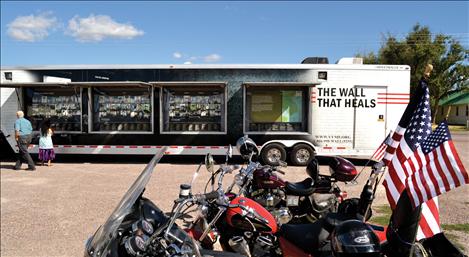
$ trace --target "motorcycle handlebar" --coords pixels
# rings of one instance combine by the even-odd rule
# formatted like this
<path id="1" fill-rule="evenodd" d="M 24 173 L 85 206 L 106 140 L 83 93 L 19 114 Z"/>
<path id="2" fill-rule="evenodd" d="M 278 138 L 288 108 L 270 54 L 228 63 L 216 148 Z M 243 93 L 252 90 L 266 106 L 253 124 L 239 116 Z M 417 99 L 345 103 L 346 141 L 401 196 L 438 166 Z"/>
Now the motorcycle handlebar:
<path id="1" fill-rule="evenodd" d="M 203 196 L 205 200 L 212 200 L 216 199 L 220 196 L 219 192 L 215 191 L 214 191 L 201 195 Z"/>

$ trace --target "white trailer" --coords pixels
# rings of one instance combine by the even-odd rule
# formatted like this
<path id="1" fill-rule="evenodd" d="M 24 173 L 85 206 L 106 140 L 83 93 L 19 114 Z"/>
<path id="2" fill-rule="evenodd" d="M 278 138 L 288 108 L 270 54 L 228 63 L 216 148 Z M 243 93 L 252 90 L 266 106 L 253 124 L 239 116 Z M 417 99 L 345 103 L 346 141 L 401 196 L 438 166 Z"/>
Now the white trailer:
<path id="1" fill-rule="evenodd" d="M 263 159 L 266 163 L 289 159 L 295 164 L 304 165 L 314 155 L 338 155 L 363 158 L 370 157 L 391 129 L 395 128 L 409 100 L 410 67 L 405 65 L 372 65 L 354 64 L 352 59 L 344 59 L 335 64 L 220 65 L 92 65 L 17 67 L 1 67 L 1 131 L 12 149 L 17 150 L 12 135 L 16 109 L 23 109 L 36 129 L 44 119 L 50 119 L 56 127 L 55 143 L 58 154 L 153 154 L 156 148 L 170 146 L 167 154 L 200 155 L 209 152 L 223 156 L 227 145 L 235 143 L 238 137 L 248 135 L 258 143 Z M 37 153 L 37 146 L 34 141 L 30 152 Z M 142 115 L 137 115 L 143 108 Z"/>

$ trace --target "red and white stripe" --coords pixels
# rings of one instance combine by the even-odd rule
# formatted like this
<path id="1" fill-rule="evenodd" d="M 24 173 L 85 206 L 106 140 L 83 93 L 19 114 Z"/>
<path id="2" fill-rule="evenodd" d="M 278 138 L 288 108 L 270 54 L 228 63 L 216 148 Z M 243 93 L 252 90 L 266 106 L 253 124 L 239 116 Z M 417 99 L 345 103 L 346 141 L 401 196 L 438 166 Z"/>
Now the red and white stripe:
<path id="1" fill-rule="evenodd" d="M 310 96 L 311 103 L 316 103 L 317 98 L 316 93 L 316 91 L 312 91 L 311 94 L 311 98 Z"/>
<path id="2" fill-rule="evenodd" d="M 388 172 L 385 177 L 383 184 L 386 190 L 386 195 L 390 204 L 392 209 L 394 209 L 401 194 L 405 188 L 406 179 L 422 166 L 425 159 L 423 160 L 414 155 L 412 149 L 408 146 L 406 141 L 403 136 L 406 130 L 406 129 L 398 126 L 391 139 L 390 145 L 387 147 L 385 155 L 383 159 L 388 168 Z M 423 204 L 421 208 L 430 211 L 423 212 L 419 224 L 419 229 L 417 235 L 417 239 L 425 238 L 441 232 L 439 222 L 438 199 L 434 198 Z"/>
<path id="3" fill-rule="evenodd" d="M 463 166 L 456 151 L 452 141 L 447 141 L 426 155 L 419 149 L 416 154 L 417 158 L 422 160 L 422 168 L 407 178 L 406 183 L 407 191 L 414 207 L 418 206 L 429 199 L 449 191 L 454 188 L 469 183 L 469 178 L 467 172 Z"/>
<path id="4" fill-rule="evenodd" d="M 383 141 L 377 149 L 372 155 L 370 159 L 375 161 L 378 162 L 382 160 L 386 152 L 387 147 L 389 143 L 391 131 L 386 138 Z"/>
<path id="5" fill-rule="evenodd" d="M 380 104 L 408 104 L 410 99 L 410 94 L 408 93 L 378 93 L 377 103 Z"/>
<path id="6" fill-rule="evenodd" d="M 383 160 L 386 165 L 387 166 L 388 166 L 394 156 L 394 155 L 399 144 L 406 130 L 406 129 L 399 126 L 397 126 L 397 127 L 391 138 L 388 143 L 388 145 L 384 154 Z"/>
<path id="7" fill-rule="evenodd" d="M 152 155 L 156 153 L 156 151 L 164 147 L 163 145 L 54 145 L 54 151 L 59 154 L 92 154 L 133 155 Z M 185 155 L 203 155 L 210 153 L 213 155 L 225 155 L 227 150 L 227 146 L 196 146 L 174 145 L 169 145 L 165 154 L 168 155 L 176 154 Z M 29 149 L 31 153 L 38 153 L 38 145 L 30 145 Z M 239 154 L 237 149 L 233 148 L 233 154 L 235 155 Z"/>

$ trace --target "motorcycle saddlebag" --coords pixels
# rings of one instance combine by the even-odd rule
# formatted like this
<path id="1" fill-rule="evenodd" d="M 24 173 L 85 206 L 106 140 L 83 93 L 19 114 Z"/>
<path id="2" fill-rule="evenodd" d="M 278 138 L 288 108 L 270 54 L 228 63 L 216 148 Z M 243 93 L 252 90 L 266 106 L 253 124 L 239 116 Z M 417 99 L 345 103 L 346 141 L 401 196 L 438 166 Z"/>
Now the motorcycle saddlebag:
<path id="1" fill-rule="evenodd" d="M 426 251 L 430 257 L 465 257 L 465 255 L 445 236 L 443 232 L 435 235 L 427 239 L 422 240 L 421 243 Z"/>

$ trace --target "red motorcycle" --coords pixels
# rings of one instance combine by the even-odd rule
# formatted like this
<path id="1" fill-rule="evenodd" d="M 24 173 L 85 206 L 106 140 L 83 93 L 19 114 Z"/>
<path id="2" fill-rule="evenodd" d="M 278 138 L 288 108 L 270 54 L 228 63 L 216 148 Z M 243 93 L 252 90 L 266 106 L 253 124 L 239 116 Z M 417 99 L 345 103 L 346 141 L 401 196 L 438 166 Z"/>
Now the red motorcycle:
<path id="1" fill-rule="evenodd" d="M 279 224 L 283 224 L 288 223 L 292 220 L 297 223 L 302 221 L 313 222 L 330 212 L 336 212 L 339 205 L 347 195 L 346 191 L 342 191 L 335 182 L 350 182 L 358 173 L 354 165 L 346 159 L 339 157 L 332 158 L 329 163 L 330 175 L 325 175 L 319 174 L 319 167 L 317 159 L 313 159 L 307 166 L 307 172 L 308 178 L 300 182 L 291 182 L 283 180 L 278 174 L 286 174 L 278 167 L 268 165 L 264 166 L 257 162 L 251 161 L 259 154 L 258 149 L 254 141 L 247 137 L 242 137 L 237 142 L 237 148 L 243 158 L 248 159 L 248 164 L 246 168 L 242 168 L 235 177 L 235 183 L 240 189 L 239 194 L 243 195 L 257 202 L 263 206 L 273 214 Z M 286 167 L 286 163 L 281 162 L 281 167 Z"/>
<path id="2" fill-rule="evenodd" d="M 415 239 L 420 213 L 419 209 L 413 209 L 406 193 L 402 195 L 392 216 L 388 228 L 365 223 L 362 217 L 368 217 L 375 191 L 379 181 L 379 172 L 374 171 L 364 187 L 357 206 L 341 213 L 329 213 L 314 223 L 306 224 L 284 224 L 279 227 L 273 215 L 258 203 L 248 198 L 231 193 L 224 193 L 222 189 L 222 181 L 225 174 L 232 172 L 234 168 L 223 166 L 219 168 L 218 189 L 211 193 L 219 197 L 212 196 L 209 200 L 200 201 L 188 194 L 178 200 L 179 205 L 178 210 L 190 203 L 198 205 L 199 215 L 187 230 L 189 234 L 199 241 L 204 248 L 212 249 L 213 245 L 218 239 L 221 246 L 224 251 L 236 252 L 245 256 L 265 257 L 269 256 L 300 257 L 343 257 L 354 256 L 375 257 L 386 256 L 390 257 L 405 256 L 426 256 L 441 257 L 445 256 L 464 257 L 459 250 L 441 234 L 429 239 L 415 243 Z"/>

